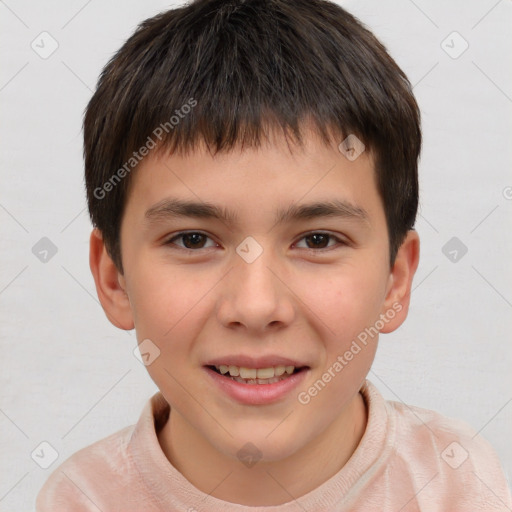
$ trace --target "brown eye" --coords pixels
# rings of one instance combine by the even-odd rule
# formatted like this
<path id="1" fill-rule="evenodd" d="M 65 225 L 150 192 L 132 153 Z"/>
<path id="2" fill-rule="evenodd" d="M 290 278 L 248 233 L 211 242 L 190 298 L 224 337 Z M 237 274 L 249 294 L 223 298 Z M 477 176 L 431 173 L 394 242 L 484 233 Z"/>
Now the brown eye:
<path id="1" fill-rule="evenodd" d="M 328 249 L 333 248 L 337 245 L 347 245 L 344 241 L 337 237 L 333 235 L 328 233 L 317 232 L 315 233 L 311 233 L 303 237 L 300 241 L 304 240 L 306 243 L 306 247 L 301 247 L 299 248 L 314 249 Z M 336 243 L 328 245 L 331 240 Z"/>
<path id="2" fill-rule="evenodd" d="M 205 244 L 209 237 L 203 233 L 197 232 L 188 232 L 186 233 L 180 233 L 172 238 L 166 242 L 166 245 L 176 245 L 181 248 L 187 250 L 194 250 L 201 249 L 205 248 Z M 176 240 L 181 240 L 183 245 L 175 243 Z"/>
<path id="3" fill-rule="evenodd" d="M 197 233 L 192 233 L 190 234 L 186 234 L 182 236 L 182 239 L 186 248 L 191 249 L 201 248 L 204 244 L 205 239 L 204 235 Z"/>
<path id="4" fill-rule="evenodd" d="M 327 246 L 329 238 L 330 238 L 329 235 L 323 234 L 313 234 L 306 237 L 305 236 L 305 240 L 306 240 L 313 245 L 312 246 L 308 248 L 324 248 Z"/>

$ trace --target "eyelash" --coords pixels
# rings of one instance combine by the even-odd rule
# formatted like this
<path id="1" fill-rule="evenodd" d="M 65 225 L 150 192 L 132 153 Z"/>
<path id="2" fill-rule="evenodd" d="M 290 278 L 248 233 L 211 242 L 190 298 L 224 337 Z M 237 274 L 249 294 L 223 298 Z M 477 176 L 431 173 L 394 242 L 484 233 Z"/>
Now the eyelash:
<path id="1" fill-rule="evenodd" d="M 191 249 L 174 244 L 174 240 L 180 239 L 187 235 L 199 234 L 207 238 L 212 239 L 208 235 L 199 231 L 188 231 L 186 232 L 181 232 L 175 235 L 164 243 L 164 245 L 175 245 L 178 249 L 190 252 L 197 252 L 205 249 L 209 249 L 209 247 L 196 249 Z M 349 245 L 349 243 L 330 233 L 321 231 L 313 231 L 303 235 L 299 240 L 300 241 L 313 235 L 323 235 L 335 240 L 338 244 L 338 246 L 345 246 Z M 305 248 L 306 251 L 312 251 L 316 253 L 324 251 L 328 251 L 336 248 L 336 244 L 335 246 L 323 248 Z"/>

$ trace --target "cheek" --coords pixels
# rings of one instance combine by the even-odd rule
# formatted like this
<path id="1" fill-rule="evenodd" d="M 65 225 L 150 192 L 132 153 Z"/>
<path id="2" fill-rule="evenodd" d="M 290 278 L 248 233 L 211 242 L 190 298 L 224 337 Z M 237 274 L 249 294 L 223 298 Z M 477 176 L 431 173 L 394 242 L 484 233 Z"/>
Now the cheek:
<path id="1" fill-rule="evenodd" d="M 317 429 L 333 421 L 362 385 L 374 360 L 377 347 L 378 335 L 369 335 L 367 328 L 373 325 L 379 316 L 381 301 L 380 283 L 378 276 L 359 272 L 354 268 L 352 272 L 340 273 L 335 277 L 315 280 L 313 285 L 303 289 L 304 303 L 310 306 L 315 315 L 310 314 L 310 318 L 317 318 L 315 326 L 318 330 L 319 338 L 323 345 L 323 355 L 318 361 L 319 365 L 299 397 L 299 403 L 314 416 L 318 418 Z"/>
<path id="2" fill-rule="evenodd" d="M 151 378 L 168 399 L 172 398 L 172 406 L 179 410 L 185 410 L 190 407 L 190 395 L 183 391 L 183 386 L 188 389 L 193 389 L 193 383 L 186 383 L 195 362 L 191 356 L 194 341 L 198 336 L 202 325 L 198 315 L 203 314 L 205 301 L 200 300 L 212 287 L 208 282 L 195 276 L 189 276 L 184 268 L 172 269 L 163 265 L 158 266 L 153 262 L 146 265 L 139 265 L 136 273 L 132 273 L 131 300 L 138 344 L 148 339 L 158 348 L 158 355 L 146 368 Z M 199 416 L 201 411 L 197 409 L 194 413 Z"/>
<path id="3" fill-rule="evenodd" d="M 349 342 L 361 332 L 364 328 L 373 323 L 379 314 L 382 301 L 382 295 L 379 275 L 371 269 L 363 269 L 353 266 L 338 270 L 328 269 L 322 274 L 317 271 L 310 279 L 304 279 L 303 275 L 296 282 L 296 289 L 300 290 L 298 294 L 302 301 L 313 313 L 323 327 L 326 340 L 333 340 L 333 343 L 342 344 Z"/>
<path id="4" fill-rule="evenodd" d="M 179 331 L 182 324 L 186 324 L 189 315 L 193 314 L 193 309 L 200 299 L 205 283 L 194 283 L 193 277 L 190 282 L 184 274 L 173 269 L 151 263 L 145 265 L 141 263 L 132 275 L 132 280 L 130 290 L 130 297 L 137 335 L 140 341 L 146 338 L 153 339 L 163 350 L 167 345 L 169 340 L 173 338 L 175 332 Z"/>

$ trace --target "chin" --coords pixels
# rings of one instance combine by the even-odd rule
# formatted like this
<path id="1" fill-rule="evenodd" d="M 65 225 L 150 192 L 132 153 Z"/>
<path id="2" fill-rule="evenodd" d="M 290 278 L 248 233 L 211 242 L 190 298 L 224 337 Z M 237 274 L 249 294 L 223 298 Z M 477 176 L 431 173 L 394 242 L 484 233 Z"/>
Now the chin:
<path id="1" fill-rule="evenodd" d="M 295 454 L 303 445 L 300 440 L 296 436 L 284 431 L 280 436 L 275 431 L 269 435 L 269 430 L 257 436 L 254 431 L 248 432 L 248 435 L 239 435 L 229 440 L 229 446 L 224 445 L 220 446 L 216 445 L 217 450 L 232 458 L 237 459 L 249 466 L 258 462 L 274 462 L 281 461 Z"/>

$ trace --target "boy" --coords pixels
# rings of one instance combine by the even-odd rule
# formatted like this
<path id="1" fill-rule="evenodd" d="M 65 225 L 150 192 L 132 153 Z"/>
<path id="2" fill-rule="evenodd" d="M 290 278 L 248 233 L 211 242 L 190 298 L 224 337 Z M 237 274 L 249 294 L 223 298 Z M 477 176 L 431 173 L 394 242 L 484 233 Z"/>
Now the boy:
<path id="1" fill-rule="evenodd" d="M 419 241 L 414 225 L 418 201 L 417 163 L 421 145 L 419 111 L 406 77 L 374 36 L 340 6 L 320 0 L 198 0 L 145 21 L 107 65 L 86 111 L 84 125 L 86 186 L 93 229 L 90 241 L 90 264 L 101 303 L 109 320 L 120 329 L 136 329 L 142 359 L 160 391 L 149 400 L 138 422 L 76 453 L 55 470 L 36 500 L 39 511 L 334 511 L 427 511 L 511 510 L 512 502 L 499 462 L 490 445 L 465 424 L 426 410 L 386 401 L 366 377 L 376 353 L 378 334 L 395 331 L 407 316 L 413 277 L 419 261 Z"/>

